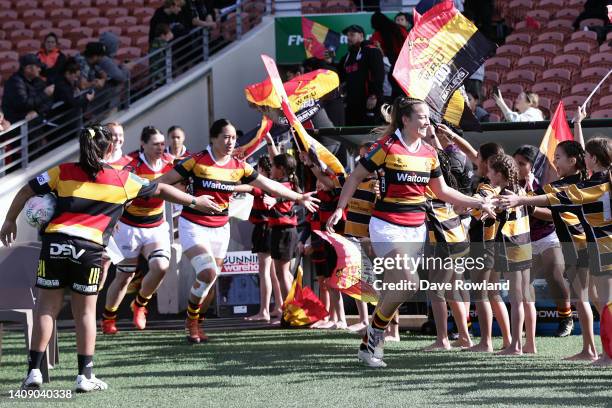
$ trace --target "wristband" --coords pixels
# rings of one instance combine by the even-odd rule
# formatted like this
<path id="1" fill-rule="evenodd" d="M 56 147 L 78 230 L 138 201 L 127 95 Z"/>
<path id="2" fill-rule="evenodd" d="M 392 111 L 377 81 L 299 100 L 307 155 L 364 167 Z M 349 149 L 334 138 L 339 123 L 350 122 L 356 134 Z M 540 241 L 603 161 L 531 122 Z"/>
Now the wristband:
<path id="1" fill-rule="evenodd" d="M 190 208 L 194 209 L 196 206 L 196 201 L 195 197 L 192 197 L 192 201 L 191 202 L 188 206 Z"/>

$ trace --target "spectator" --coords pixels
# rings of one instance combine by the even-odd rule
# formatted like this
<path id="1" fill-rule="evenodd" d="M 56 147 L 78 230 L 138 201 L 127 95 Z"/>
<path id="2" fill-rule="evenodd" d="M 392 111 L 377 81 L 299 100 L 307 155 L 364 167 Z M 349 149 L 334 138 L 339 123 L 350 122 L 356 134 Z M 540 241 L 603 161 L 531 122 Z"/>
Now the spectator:
<path id="1" fill-rule="evenodd" d="M 67 58 L 62 75 L 55 81 L 54 102 L 63 102 L 63 104 L 57 108 L 58 117 L 57 122 L 61 125 L 66 125 L 62 130 L 62 134 L 64 135 L 79 131 L 83 125 L 83 113 L 87 104 L 93 100 L 95 91 L 91 88 L 88 92 L 82 93 L 79 88 L 80 76 L 80 66 L 75 58 Z"/>
<path id="2" fill-rule="evenodd" d="M 383 56 L 388 58 L 389 64 L 386 64 L 388 68 L 386 75 L 388 82 L 392 89 L 391 95 L 391 100 L 403 94 L 401 89 L 395 80 L 391 75 L 398 57 L 408 33 L 405 28 L 397 24 L 378 10 L 371 16 L 371 26 L 375 31 L 369 41 L 381 50 Z"/>
<path id="3" fill-rule="evenodd" d="M 466 80 L 465 84 L 466 90 L 475 92 L 479 100 L 483 100 L 482 87 L 483 85 L 485 69 L 484 64 L 483 64 Z"/>
<path id="4" fill-rule="evenodd" d="M 175 160 L 179 160 L 191 154 L 187 149 L 185 145 L 185 140 L 186 138 L 184 130 L 180 126 L 174 125 L 168 129 L 167 133 L 169 142 L 166 148 L 166 153 L 172 155 Z"/>
<path id="5" fill-rule="evenodd" d="M 59 50 L 58 46 L 59 44 L 57 35 L 52 32 L 45 36 L 42 46 L 37 55 L 43 66 L 41 74 L 42 77 L 46 78 L 48 83 L 54 83 L 57 78 L 61 76 L 66 60 L 66 56 Z"/>
<path id="6" fill-rule="evenodd" d="M 166 82 L 166 61 L 169 43 L 173 38 L 173 34 L 168 25 L 161 23 L 155 29 L 155 39 L 150 43 L 149 54 L 153 53 L 158 50 L 163 50 L 154 54 L 149 57 L 149 69 L 154 89 L 165 84 Z"/>
<path id="7" fill-rule="evenodd" d="M 409 31 L 413 26 L 413 20 L 412 15 L 409 14 L 404 12 L 398 12 L 394 18 L 395 23 L 401 26 L 407 31 Z"/>
<path id="8" fill-rule="evenodd" d="M 608 13 L 606 5 L 612 3 L 608 0 L 587 0 L 584 6 L 583 10 L 573 23 L 574 30 L 578 30 L 582 21 L 586 19 L 600 19 L 604 21 L 605 24 L 608 20 Z"/>
<path id="9" fill-rule="evenodd" d="M 160 24 L 167 24 L 172 31 L 175 37 L 181 37 L 187 33 L 187 29 L 180 15 L 184 2 L 183 0 L 164 0 L 164 4 L 156 10 L 150 21 L 149 42 L 150 44 L 154 39 L 155 31 L 155 27 Z"/>
<path id="10" fill-rule="evenodd" d="M 502 112 L 507 121 L 512 122 L 519 122 L 540 121 L 544 120 L 542 112 L 537 108 L 539 104 L 539 98 L 537 94 L 527 91 L 519 94 L 516 99 L 514 105 L 517 112 L 512 111 L 506 104 L 499 90 L 498 90 L 493 94 L 493 98 Z"/>
<path id="11" fill-rule="evenodd" d="M 75 56 L 75 60 L 80 64 L 80 75 L 81 75 L 79 88 L 83 90 L 92 88 L 100 90 L 104 87 L 106 80 L 106 74 L 100 69 L 99 64 L 102 59 L 106 56 L 106 50 L 104 45 L 99 42 L 91 42 L 87 44 L 82 55 L 78 53 Z"/>
<path id="12" fill-rule="evenodd" d="M 54 91 L 54 85 L 47 86 L 40 76 L 42 65 L 37 56 L 33 54 L 25 54 L 19 58 L 20 69 L 11 76 L 4 84 L 4 92 L 2 102 L 2 108 L 8 121 L 14 123 L 23 120 L 30 120 L 44 114 L 50 109 L 52 102 L 51 97 Z"/>
<path id="13" fill-rule="evenodd" d="M 490 113 L 480 106 L 480 100 L 477 93 L 472 90 L 466 90 L 468 97 L 468 104 L 475 116 L 481 123 L 490 122 Z"/>
<path id="14" fill-rule="evenodd" d="M 339 63 L 339 70 L 340 82 L 345 84 L 346 98 L 346 125 L 350 126 L 375 124 L 376 112 L 382 101 L 383 92 L 384 70 L 383 58 L 380 50 L 364 39 L 365 35 L 363 28 L 358 25 L 352 25 L 343 30 L 343 34 L 347 35 L 348 43 L 348 52 L 341 59 Z"/>
<path id="15" fill-rule="evenodd" d="M 190 29 L 197 27 L 204 27 L 210 29 L 217 27 L 216 18 L 216 14 L 214 8 L 214 0 L 185 0 L 184 4 L 181 11 L 181 16 L 183 20 L 183 24 Z"/>
<path id="16" fill-rule="evenodd" d="M 5 119 L 4 113 L 1 110 L 0 113 L 0 132 L 3 132 L 7 130 L 11 125 L 11 123 Z"/>
<path id="17" fill-rule="evenodd" d="M 120 85 L 126 82 L 129 77 L 128 71 L 115 59 L 119 45 L 119 39 L 117 35 L 111 32 L 103 32 L 99 38 L 99 42 L 104 45 L 105 50 L 105 54 L 98 63 L 99 68 L 106 73 L 107 79 L 107 84 L 114 86 Z"/>

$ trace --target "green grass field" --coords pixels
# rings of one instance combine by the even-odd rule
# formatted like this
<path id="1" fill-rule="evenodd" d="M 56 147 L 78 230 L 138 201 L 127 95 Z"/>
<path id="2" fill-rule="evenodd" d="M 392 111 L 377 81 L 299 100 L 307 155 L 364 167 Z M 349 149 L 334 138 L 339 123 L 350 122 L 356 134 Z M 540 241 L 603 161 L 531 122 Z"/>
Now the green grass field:
<path id="1" fill-rule="evenodd" d="M 432 338 L 403 334 L 401 343 L 387 344 L 386 352 L 387 369 L 375 370 L 360 366 L 356 360 L 357 336 L 341 332 L 306 330 L 249 330 L 251 331 L 211 332 L 211 343 L 198 345 L 186 345 L 182 331 L 124 332 L 112 337 L 99 336 L 95 364 L 95 374 L 109 384 L 109 391 L 76 396 L 70 402 L 50 401 L 26 401 L 24 406 L 43 404 L 106 408 L 122 406 L 135 407 L 223 407 L 332 406 L 343 407 L 398 406 L 612 406 L 612 369 L 594 368 L 585 363 L 561 362 L 561 357 L 579 351 L 580 337 L 538 339 L 539 352 L 538 356 L 500 357 L 458 351 L 423 353 L 418 350 L 431 342 Z M 15 332 L 5 332 L 0 370 L 0 406 L 19 406 L 19 402 L 8 398 L 9 390 L 18 388 L 26 370 L 26 356 L 21 335 Z M 74 334 L 60 331 L 60 365 L 51 371 L 52 381 L 46 389 L 71 389 L 75 378 L 76 362 Z"/>

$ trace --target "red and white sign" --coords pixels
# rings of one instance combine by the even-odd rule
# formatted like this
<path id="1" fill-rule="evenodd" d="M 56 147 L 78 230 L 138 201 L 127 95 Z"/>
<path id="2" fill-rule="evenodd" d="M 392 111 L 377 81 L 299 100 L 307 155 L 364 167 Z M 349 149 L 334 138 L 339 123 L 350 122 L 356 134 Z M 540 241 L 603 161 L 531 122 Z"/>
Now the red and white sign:
<path id="1" fill-rule="evenodd" d="M 237 274 L 246 274 L 251 273 L 255 274 L 258 273 L 258 255 L 249 251 L 235 251 L 233 252 L 228 252 L 225 258 L 221 272 L 222 275 Z"/>

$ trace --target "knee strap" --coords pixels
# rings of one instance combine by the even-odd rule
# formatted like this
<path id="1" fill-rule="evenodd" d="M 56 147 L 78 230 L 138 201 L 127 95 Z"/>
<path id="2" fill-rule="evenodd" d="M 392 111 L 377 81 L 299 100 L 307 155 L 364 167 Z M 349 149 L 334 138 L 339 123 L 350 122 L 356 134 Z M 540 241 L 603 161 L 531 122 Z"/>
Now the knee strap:
<path id="1" fill-rule="evenodd" d="M 163 249 L 156 249 L 150 253 L 148 257 L 148 260 L 149 266 L 153 259 L 160 258 L 165 259 L 169 261 L 170 261 L 170 254 L 167 250 Z"/>
<path id="2" fill-rule="evenodd" d="M 191 259 L 191 263 L 195 271 L 196 275 L 200 273 L 201 271 L 206 270 L 213 270 L 217 276 L 219 272 L 218 268 L 214 258 L 208 254 L 201 254 L 196 256 Z"/>
<path id="3" fill-rule="evenodd" d="M 126 273 L 128 274 L 135 273 L 137 269 L 137 265 L 133 265 L 129 264 L 123 265 L 121 264 L 116 266 L 116 270 L 117 272 Z"/>

